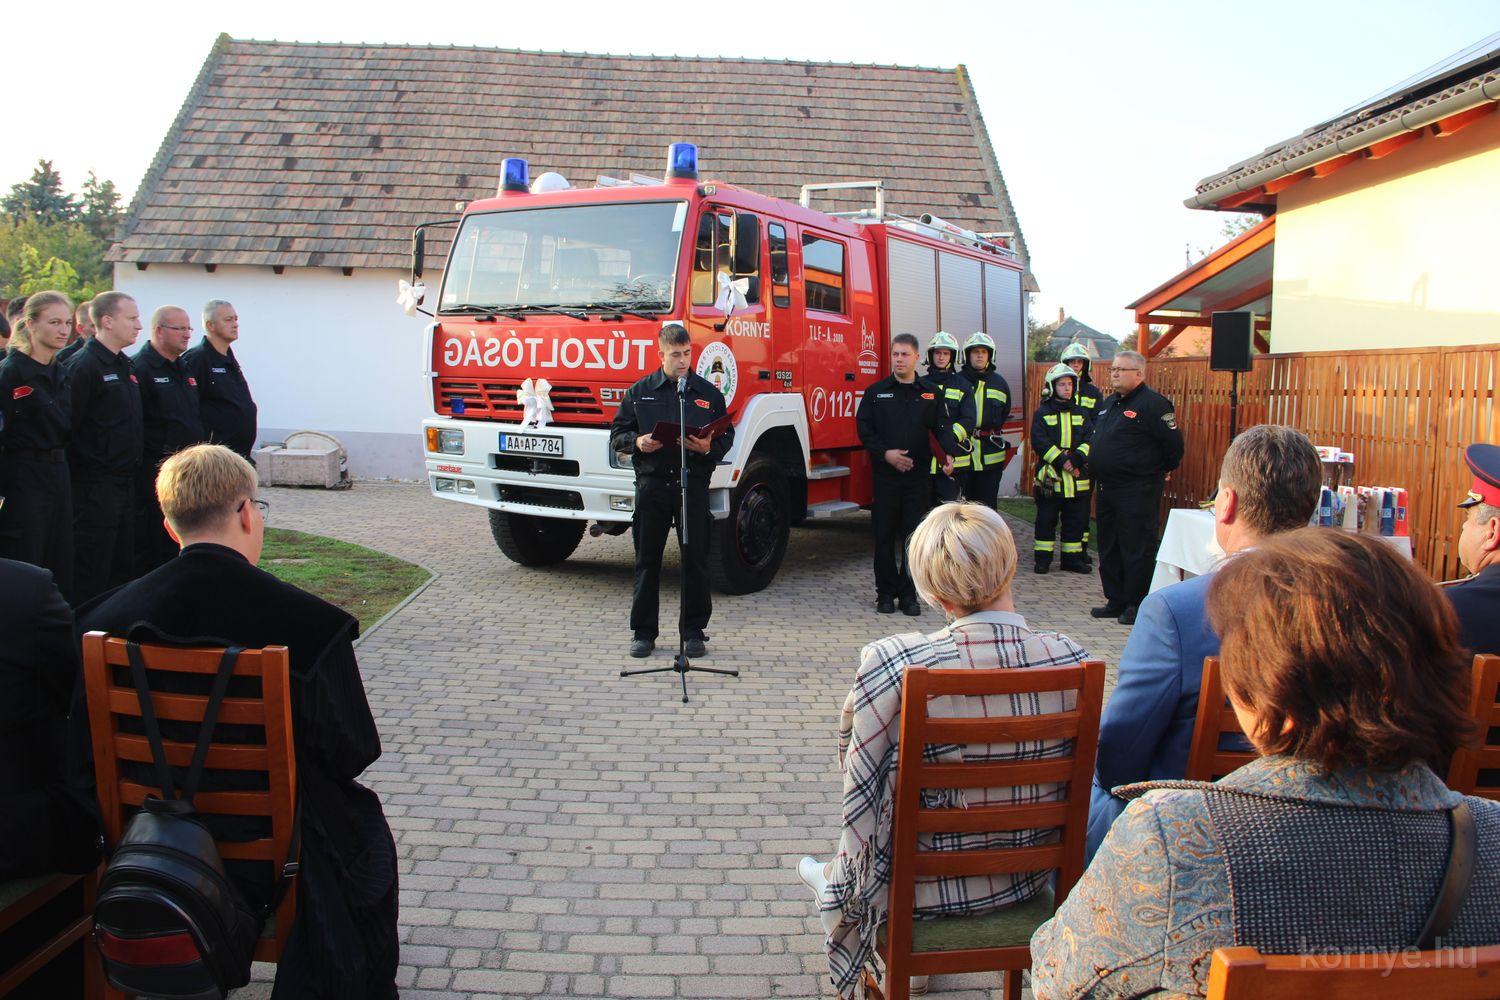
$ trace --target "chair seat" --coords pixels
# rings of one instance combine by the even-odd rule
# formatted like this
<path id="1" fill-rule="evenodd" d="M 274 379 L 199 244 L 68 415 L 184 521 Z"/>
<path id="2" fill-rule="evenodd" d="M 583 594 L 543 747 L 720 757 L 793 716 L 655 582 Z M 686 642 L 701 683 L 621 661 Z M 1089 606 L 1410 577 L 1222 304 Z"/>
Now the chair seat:
<path id="1" fill-rule="evenodd" d="M 54 874 L 47 874 L 17 879 L 0 883 L 0 911 L 8 908 L 59 877 Z"/>
<path id="2" fill-rule="evenodd" d="M 1040 924 L 1051 918 L 1055 910 L 1053 894 L 1049 888 L 1023 903 L 1004 909 L 976 915 L 960 915 L 913 921 L 913 953 L 941 952 L 1025 945 Z M 879 933 L 879 943 L 882 950 L 886 943 L 886 930 L 883 925 Z"/>

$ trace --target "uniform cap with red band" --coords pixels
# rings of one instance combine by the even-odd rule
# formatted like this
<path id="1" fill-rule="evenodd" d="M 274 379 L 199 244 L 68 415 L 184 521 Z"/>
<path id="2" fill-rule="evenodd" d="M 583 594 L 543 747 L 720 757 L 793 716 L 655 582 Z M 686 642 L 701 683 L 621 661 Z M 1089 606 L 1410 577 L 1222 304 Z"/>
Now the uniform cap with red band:
<path id="1" fill-rule="evenodd" d="M 1500 447 L 1484 444 L 1475 444 L 1465 449 L 1465 462 L 1474 476 L 1474 481 L 1466 498 L 1457 505 L 1464 509 L 1482 503 L 1500 507 Z"/>

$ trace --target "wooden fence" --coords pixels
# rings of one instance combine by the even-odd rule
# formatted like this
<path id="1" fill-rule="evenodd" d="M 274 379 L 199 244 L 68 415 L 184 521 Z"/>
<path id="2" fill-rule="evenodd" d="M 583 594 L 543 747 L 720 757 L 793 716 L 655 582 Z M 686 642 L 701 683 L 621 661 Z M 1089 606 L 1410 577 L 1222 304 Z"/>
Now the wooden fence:
<path id="1" fill-rule="evenodd" d="M 1355 455 L 1354 478 L 1357 485 L 1400 486 L 1409 491 L 1409 521 L 1415 559 L 1437 580 L 1463 576 L 1456 547 L 1463 514 L 1455 506 L 1466 494 L 1472 479 L 1462 461 L 1463 448 L 1472 443 L 1500 443 L 1500 408 L 1497 404 L 1497 383 L 1500 379 L 1500 344 L 1460 347 L 1257 355 L 1252 372 L 1240 375 L 1239 428 L 1267 422 L 1297 427 L 1317 445 L 1336 446 Z M 1154 359 L 1148 366 L 1148 384 L 1173 400 L 1186 443 L 1184 462 L 1168 483 L 1164 503 L 1168 507 L 1190 507 L 1214 494 L 1221 459 L 1229 443 L 1229 373 L 1209 372 L 1207 358 Z M 1036 364 L 1028 380 L 1027 414 L 1034 412 L 1047 364 Z M 1101 363 L 1097 380 L 1102 391 L 1108 392 L 1107 372 Z M 1026 480 L 1030 482 L 1031 459 L 1028 448 Z"/>

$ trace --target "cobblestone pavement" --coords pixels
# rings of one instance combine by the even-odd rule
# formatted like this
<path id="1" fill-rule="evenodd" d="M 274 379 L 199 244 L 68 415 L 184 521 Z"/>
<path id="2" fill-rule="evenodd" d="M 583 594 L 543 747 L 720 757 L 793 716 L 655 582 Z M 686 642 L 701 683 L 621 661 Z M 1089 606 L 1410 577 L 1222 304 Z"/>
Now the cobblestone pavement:
<path id="1" fill-rule="evenodd" d="M 361 483 L 348 493 L 268 489 L 273 525 L 335 536 L 423 564 L 439 578 L 361 642 L 359 658 L 385 750 L 365 779 L 383 798 L 401 857 L 401 992 L 406 999 L 479 996 L 752 998 L 829 996 L 817 920 L 809 894 L 792 871 L 797 857 L 831 853 L 840 813 L 834 725 L 864 643 L 892 632 L 941 626 L 931 610 L 917 620 L 874 613 L 868 514 L 795 530 L 779 579 L 760 595 L 715 598 L 708 666 L 740 669 L 739 678 L 690 675 L 691 704 L 682 705 L 676 674 L 621 679 L 620 668 L 643 666 L 626 655 L 632 569 L 630 536 L 587 538 L 562 566 L 533 570 L 511 564 L 493 547 L 484 510 L 430 498 L 423 486 Z M 1087 616 L 1102 599 L 1096 578 L 1056 572 L 1039 578 L 1029 572 L 1030 526 L 1010 521 L 1023 555 L 1017 603 L 1033 626 L 1059 629 L 1113 666 L 1128 630 Z M 936 977 L 932 994 L 956 1000 L 989 998 L 999 976 Z M 675 545 L 669 542 L 662 584 L 663 636 L 673 635 L 678 579 Z M 267 994 L 270 967 L 256 967 L 258 981 L 241 998 Z M 648 663 L 664 667 L 671 655 L 660 648 Z"/>

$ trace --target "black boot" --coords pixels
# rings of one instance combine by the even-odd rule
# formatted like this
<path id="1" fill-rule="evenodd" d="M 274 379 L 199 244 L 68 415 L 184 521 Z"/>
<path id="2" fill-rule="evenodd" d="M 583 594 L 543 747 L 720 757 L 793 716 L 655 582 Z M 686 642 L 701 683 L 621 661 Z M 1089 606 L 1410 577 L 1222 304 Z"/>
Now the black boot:
<path id="1" fill-rule="evenodd" d="M 1034 566 L 1034 571 L 1036 574 L 1043 575 L 1049 571 L 1051 558 L 1042 558 L 1038 557 L 1035 561 Z"/>

